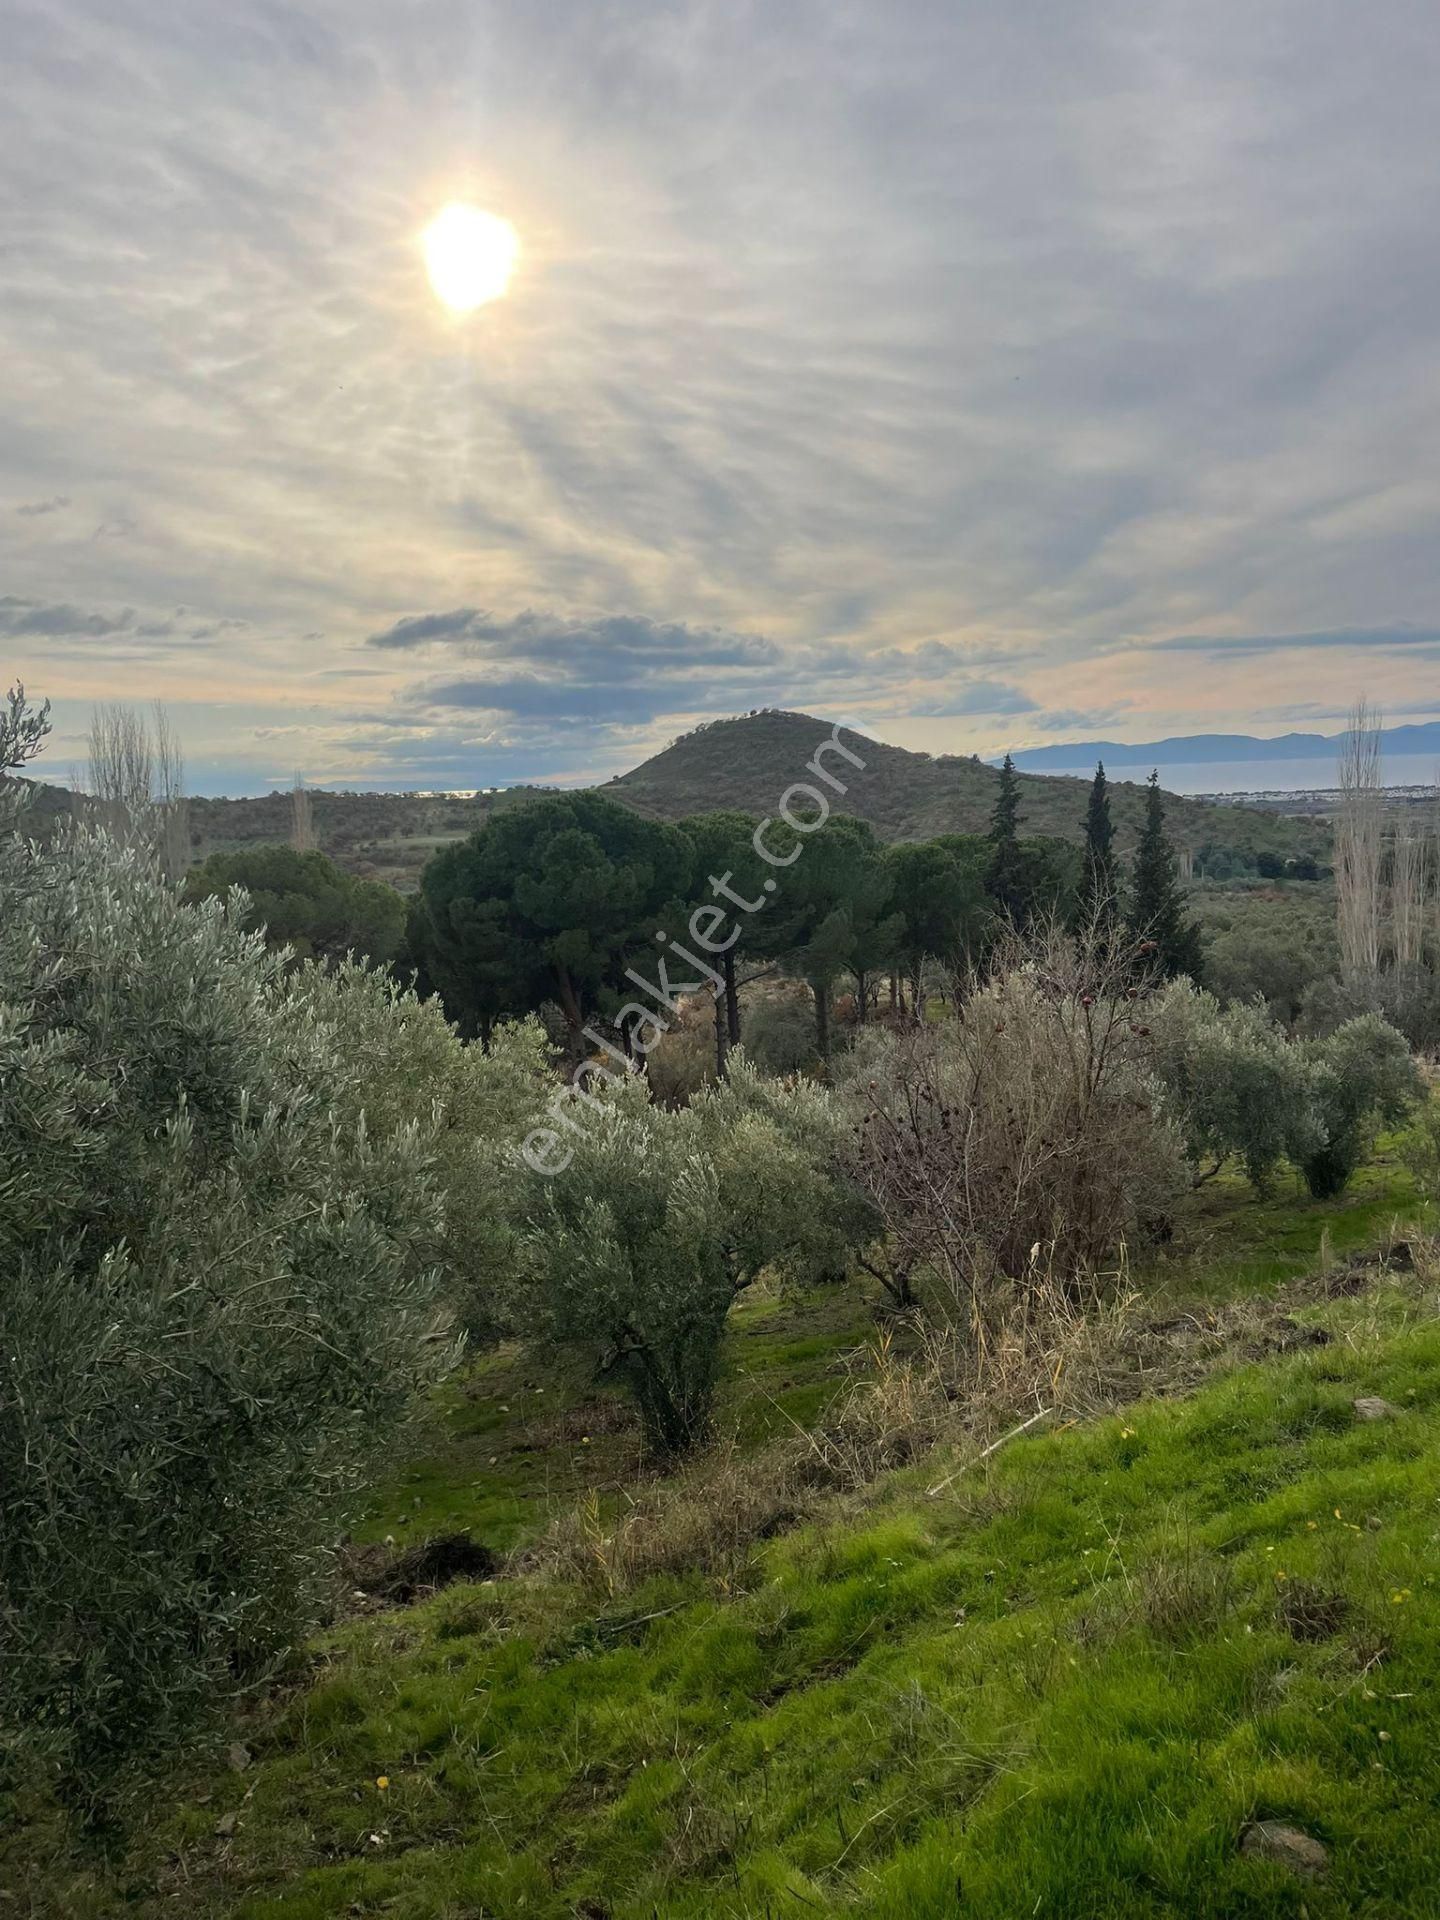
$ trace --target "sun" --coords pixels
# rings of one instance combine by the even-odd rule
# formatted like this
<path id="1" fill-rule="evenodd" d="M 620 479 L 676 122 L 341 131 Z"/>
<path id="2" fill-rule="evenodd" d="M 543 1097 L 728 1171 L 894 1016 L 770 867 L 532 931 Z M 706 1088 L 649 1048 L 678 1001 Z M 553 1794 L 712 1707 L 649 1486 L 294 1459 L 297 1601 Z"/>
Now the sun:
<path id="1" fill-rule="evenodd" d="M 467 204 L 454 201 L 443 209 L 424 230 L 422 243 L 428 276 L 438 299 L 454 313 L 466 313 L 505 294 L 519 253 L 519 238 L 509 220 Z"/>

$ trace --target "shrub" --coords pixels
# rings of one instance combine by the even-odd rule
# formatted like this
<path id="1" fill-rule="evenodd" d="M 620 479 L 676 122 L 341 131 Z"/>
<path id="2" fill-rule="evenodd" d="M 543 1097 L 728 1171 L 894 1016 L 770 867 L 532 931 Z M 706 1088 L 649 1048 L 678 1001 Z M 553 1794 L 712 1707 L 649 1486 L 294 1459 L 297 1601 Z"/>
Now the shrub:
<path id="1" fill-rule="evenodd" d="M 1402 1033 L 1414 1051 L 1432 1054 L 1440 1050 L 1440 977 L 1425 966 L 1393 967 L 1366 979 L 1343 981 L 1334 978 L 1316 981 L 1303 998 L 1298 1022 L 1301 1033 L 1321 1039 L 1334 1033 L 1347 1022 L 1365 1014 L 1376 1014 Z"/>
<path id="2" fill-rule="evenodd" d="M 665 1105 L 681 1106 L 716 1078 L 715 1004 L 710 995 L 704 992 L 682 1005 L 680 1016 L 645 1056 L 645 1070 L 653 1097 Z"/>
<path id="3" fill-rule="evenodd" d="M 1380 1124 L 1398 1125 L 1424 1095 L 1424 1087 L 1403 1035 L 1374 1013 L 1348 1020 L 1328 1037 L 1303 1043 L 1315 1110 L 1323 1135 L 1319 1142 L 1295 1154 L 1310 1191 L 1315 1197 L 1332 1197 L 1344 1189 Z"/>
<path id="4" fill-rule="evenodd" d="M 529 1330 L 547 1344 L 583 1349 L 602 1373 L 616 1371 L 632 1391 L 654 1450 L 674 1454 L 692 1447 L 707 1431 L 726 1316 L 737 1293 L 768 1265 L 796 1278 L 806 1278 L 841 1256 L 842 1215 L 827 1168 L 840 1124 L 821 1088 L 782 1088 L 763 1081 L 736 1053 L 728 1079 L 677 1111 L 654 1105 L 639 1079 L 623 1078 L 603 1095 L 574 1102 L 575 1130 L 564 1135 L 572 1156 L 562 1172 L 534 1175 L 526 1195 L 524 1248 Z"/>
<path id="5" fill-rule="evenodd" d="M 1303 1154 L 1322 1146 L 1325 1137 L 1314 1107 L 1310 1070 L 1299 1049 L 1290 1044 L 1258 1003 L 1222 1008 L 1214 995 L 1180 980 L 1165 990 L 1148 1014 L 1154 1069 L 1163 1088 L 1166 1107 L 1182 1132 L 1190 1157 L 1200 1169 L 1196 1184 L 1217 1172 L 1232 1155 L 1239 1156 L 1252 1183 L 1260 1189 L 1285 1154 Z"/>
<path id="6" fill-rule="evenodd" d="M 927 1272 L 944 1309 L 983 1343 L 989 1338 L 1007 1282 L 1023 1287 L 1044 1274 L 1075 1290 L 1087 1287 L 1098 1264 L 1115 1255 L 1125 1240 L 1165 1216 L 1184 1178 L 1179 1139 L 1157 1105 L 1148 1071 L 1143 992 L 1134 986 L 1131 956 L 1101 938 L 1078 942 L 1054 931 L 1029 950 L 1016 949 L 943 1027 L 872 1039 L 857 1053 L 847 1087 L 862 1117 L 852 1170 L 885 1221 L 893 1261 L 903 1276 Z"/>
<path id="7" fill-rule="evenodd" d="M 751 1059 L 766 1073 L 783 1076 L 811 1070 L 818 1063 L 813 1006 L 803 988 L 758 995 L 744 1011 L 744 1046 Z"/>
<path id="8" fill-rule="evenodd" d="M 554 1050 L 537 1018 L 494 1026 L 487 1049 L 462 1043 L 437 999 L 421 1001 L 386 975 L 351 962 L 330 970 L 302 968 L 291 984 L 291 996 L 345 1035 L 347 1078 L 372 1134 L 388 1137 L 412 1123 L 423 1126 L 428 1137 L 433 1180 L 441 1207 L 441 1229 L 437 1243 L 442 1293 L 472 1345 L 493 1340 L 514 1318 L 516 1160 L 514 1152 L 555 1092 Z"/>
<path id="9" fill-rule="evenodd" d="M 1404 1158 L 1420 1190 L 1433 1196 L 1440 1188 L 1440 1105 L 1431 1084 L 1428 1088 L 1404 1143 Z"/>
<path id="10" fill-rule="evenodd" d="M 42 856 L 11 821 L 0 833 L 0 1243 L 0 1481 L 6 1492 L 0 1551 L 0 1746 L 13 1773 L 47 1764 L 70 1800 L 94 1804 L 117 1790 L 129 1765 L 168 1757 L 216 1705 L 266 1674 L 307 1622 L 342 1499 L 390 1440 L 421 1371 L 421 1335 L 432 1319 L 439 1220 L 429 1126 L 368 1127 L 346 996 L 292 993 L 281 962 L 217 902 L 186 908 L 140 859 L 92 838 L 61 839 Z"/>

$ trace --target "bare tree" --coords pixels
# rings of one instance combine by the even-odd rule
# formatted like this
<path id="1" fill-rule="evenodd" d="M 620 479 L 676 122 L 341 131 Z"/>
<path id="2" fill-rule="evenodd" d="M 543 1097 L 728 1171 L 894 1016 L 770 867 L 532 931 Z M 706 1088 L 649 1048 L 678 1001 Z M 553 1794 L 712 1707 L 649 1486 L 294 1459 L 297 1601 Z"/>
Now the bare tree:
<path id="1" fill-rule="evenodd" d="M 177 885 L 188 869 L 190 853 L 188 802 L 185 795 L 184 758 L 178 738 L 163 703 L 156 701 L 153 708 L 153 798 L 158 814 L 158 849 L 166 877 Z"/>
<path id="2" fill-rule="evenodd" d="M 1424 822 L 1410 817 L 1406 816 L 1397 826 L 1391 850 L 1391 937 L 1394 963 L 1398 969 L 1412 970 L 1420 965 L 1423 954 L 1429 890 L 1429 836 Z"/>
<path id="3" fill-rule="evenodd" d="M 178 883 L 189 865 L 188 807 L 184 793 L 184 762 L 179 740 L 163 704 L 155 702 L 151 723 L 137 710 L 124 704 L 102 704 L 95 707 L 90 728 L 87 784 L 91 801 L 107 831 L 119 841 L 152 849 L 168 879 Z"/>
<path id="4" fill-rule="evenodd" d="M 1384 794 L 1380 715 L 1362 695 L 1352 709 L 1339 763 L 1341 800 L 1335 826 L 1335 862 L 1338 930 L 1342 969 L 1348 978 L 1371 978 L 1379 971 L 1381 945 L 1381 879 Z"/>
<path id="5" fill-rule="evenodd" d="M 1081 1297 L 1098 1285 L 1098 1272 L 1136 1233 L 1164 1217 L 1184 1182 L 1180 1142 L 1157 1111 L 1151 1080 L 1145 949 L 1094 928 L 1076 937 L 1057 925 L 1011 939 L 951 1021 L 894 1034 L 855 1064 L 853 1091 L 864 1117 L 849 1169 L 884 1223 L 887 1271 L 871 1268 L 902 1305 L 919 1275 L 928 1301 L 984 1351 L 1006 1299 L 1045 1280 Z"/>
<path id="6" fill-rule="evenodd" d="M 89 732 L 88 789 L 91 800 L 108 832 L 118 840 L 130 841 L 142 835 L 151 809 L 154 763 L 153 745 L 143 716 L 130 706 L 106 703 L 95 706 Z"/>
<path id="7" fill-rule="evenodd" d="M 296 771 L 292 791 L 291 843 L 295 850 L 302 852 L 313 850 L 316 845 L 311 796 L 305 785 L 303 775 Z"/>

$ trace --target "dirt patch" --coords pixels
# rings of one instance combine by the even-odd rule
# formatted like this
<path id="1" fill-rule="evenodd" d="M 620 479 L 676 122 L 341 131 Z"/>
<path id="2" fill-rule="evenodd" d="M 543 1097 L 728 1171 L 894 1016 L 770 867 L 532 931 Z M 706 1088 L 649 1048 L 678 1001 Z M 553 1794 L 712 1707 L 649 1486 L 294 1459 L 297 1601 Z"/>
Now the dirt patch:
<path id="1" fill-rule="evenodd" d="M 531 1420 L 525 1427 L 525 1444 L 537 1450 L 579 1445 L 598 1437 L 639 1431 L 637 1418 L 632 1407 L 616 1393 L 596 1397 Z"/>
<path id="2" fill-rule="evenodd" d="M 472 1540 L 467 1532 L 438 1535 L 397 1552 L 381 1544 L 349 1547 L 341 1557 L 344 1574 L 354 1592 L 382 1605 L 402 1605 L 461 1580 L 493 1579 L 501 1570 L 501 1558 L 493 1550 Z"/>
<path id="3" fill-rule="evenodd" d="M 1297 1290 L 1310 1297 L 1326 1300 L 1354 1297 L 1381 1283 L 1387 1275 L 1413 1273 L 1416 1269 L 1415 1249 L 1409 1241 L 1398 1241 L 1382 1252 L 1367 1251 L 1354 1254 L 1338 1264 L 1299 1283 Z"/>
<path id="4" fill-rule="evenodd" d="M 1265 1328 L 1261 1336 L 1248 1350 L 1255 1357 L 1264 1357 L 1271 1354 L 1292 1352 L 1306 1348 L 1327 1346 L 1333 1342 L 1333 1336 L 1329 1330 L 1320 1326 L 1302 1324 L 1287 1315 L 1281 1314 Z"/>

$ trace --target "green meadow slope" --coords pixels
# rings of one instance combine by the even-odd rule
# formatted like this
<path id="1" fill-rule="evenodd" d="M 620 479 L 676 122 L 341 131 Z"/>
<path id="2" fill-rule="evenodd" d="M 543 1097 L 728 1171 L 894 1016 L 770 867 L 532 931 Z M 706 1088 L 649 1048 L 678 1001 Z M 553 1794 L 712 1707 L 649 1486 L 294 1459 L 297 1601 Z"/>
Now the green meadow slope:
<path id="1" fill-rule="evenodd" d="M 313 1648 L 308 1671 L 246 1714 L 229 1761 L 158 1796 L 119 1880 L 39 1864 L 48 1830 L 41 1814 L 0 1856 L 21 1912 L 310 1920 L 359 1914 L 418 1920 L 748 1920 L 1187 1916 L 1394 1920 L 1440 1914 L 1440 1504 L 1440 1323 L 1428 1257 L 1358 1266 L 1344 1252 L 1385 1243 L 1421 1210 L 1405 1175 L 1383 1158 L 1342 1202 L 1250 1201 L 1224 1181 L 1198 1201 L 1182 1244 L 1146 1279 L 1145 1336 L 1133 1402 L 1022 1433 L 984 1460 L 971 1439 L 809 1510 L 695 1569 L 616 1578 L 605 1547 L 643 1489 L 631 1430 L 612 1402 L 497 1355 L 445 1395 L 429 1445 L 377 1499 L 366 1533 L 403 1539 L 465 1522 L 498 1546 L 536 1540 L 551 1517 L 580 1506 L 569 1577 L 552 1562 L 340 1623 Z M 875 1329 L 870 1301 L 840 1290 L 815 1303 L 763 1300 L 737 1314 L 727 1412 L 739 1458 L 817 1421 L 845 1378 L 841 1354 Z M 1259 1819 L 1284 1820 L 1327 1849 L 1323 1880 L 1241 1851 L 1241 1836 Z M 1394 1415 L 1363 1422 L 1352 1402 L 1378 1394 Z"/>

